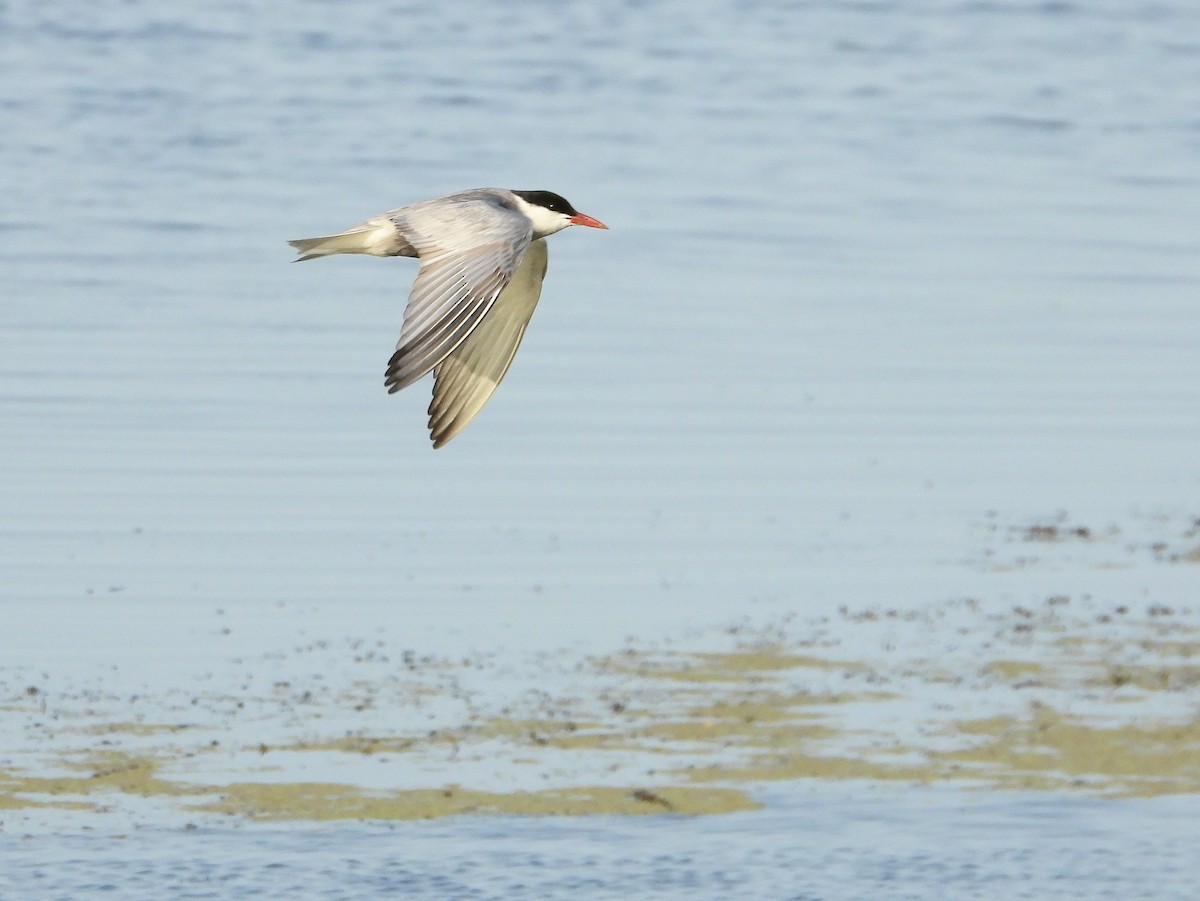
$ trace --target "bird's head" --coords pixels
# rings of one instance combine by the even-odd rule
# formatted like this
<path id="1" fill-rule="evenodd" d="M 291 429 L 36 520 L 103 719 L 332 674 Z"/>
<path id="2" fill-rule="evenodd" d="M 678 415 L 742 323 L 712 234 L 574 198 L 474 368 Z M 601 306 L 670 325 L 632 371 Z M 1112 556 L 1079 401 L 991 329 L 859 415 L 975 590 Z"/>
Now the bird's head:
<path id="1" fill-rule="evenodd" d="M 563 197 L 552 192 L 541 190 L 524 191 L 514 190 L 520 210 L 533 222 L 534 239 L 546 237 L 572 225 L 580 225 L 594 228 L 607 229 L 605 225 L 598 220 L 579 212 Z"/>

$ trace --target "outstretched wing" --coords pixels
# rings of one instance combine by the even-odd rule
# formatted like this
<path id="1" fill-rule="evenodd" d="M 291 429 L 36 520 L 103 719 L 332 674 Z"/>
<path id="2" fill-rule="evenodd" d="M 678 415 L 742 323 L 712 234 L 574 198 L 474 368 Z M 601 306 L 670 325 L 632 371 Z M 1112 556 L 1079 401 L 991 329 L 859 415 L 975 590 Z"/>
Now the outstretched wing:
<path id="1" fill-rule="evenodd" d="M 532 239 L 532 227 L 527 218 L 487 196 L 471 196 L 417 204 L 395 212 L 393 220 L 404 238 L 416 249 L 421 265 L 407 304 L 400 341 L 389 363 L 385 380 L 390 393 L 408 386 L 439 364 L 477 328 L 513 276 Z"/>
<path id="2" fill-rule="evenodd" d="M 435 448 L 440 447 L 460 432 L 489 400 L 509 368 L 539 299 L 548 261 L 547 247 L 544 238 L 532 242 L 507 286 L 482 318 L 462 341 L 436 366 L 433 398 L 429 407 L 429 427 Z"/>

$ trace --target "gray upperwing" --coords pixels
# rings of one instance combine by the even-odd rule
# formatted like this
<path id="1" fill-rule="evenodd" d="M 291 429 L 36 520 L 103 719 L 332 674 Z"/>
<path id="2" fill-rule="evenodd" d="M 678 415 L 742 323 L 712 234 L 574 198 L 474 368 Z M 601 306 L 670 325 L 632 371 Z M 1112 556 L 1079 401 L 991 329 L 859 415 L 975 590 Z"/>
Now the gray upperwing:
<path id="1" fill-rule="evenodd" d="M 415 205 L 397 214 L 393 221 L 416 250 L 422 263 L 406 307 L 401 338 L 389 362 L 385 382 L 391 393 L 403 389 L 434 368 L 476 329 L 514 274 L 532 240 L 532 225 L 526 217 L 513 210 L 495 204 L 490 198 L 471 198 L 450 203 L 434 202 Z"/>
<path id="2" fill-rule="evenodd" d="M 465 428 L 488 401 L 509 369 L 539 299 L 548 262 L 546 241 L 539 239 L 531 243 L 512 278 L 483 318 L 463 341 L 436 366 L 433 398 L 429 407 L 429 427 L 435 448 L 442 446 Z"/>

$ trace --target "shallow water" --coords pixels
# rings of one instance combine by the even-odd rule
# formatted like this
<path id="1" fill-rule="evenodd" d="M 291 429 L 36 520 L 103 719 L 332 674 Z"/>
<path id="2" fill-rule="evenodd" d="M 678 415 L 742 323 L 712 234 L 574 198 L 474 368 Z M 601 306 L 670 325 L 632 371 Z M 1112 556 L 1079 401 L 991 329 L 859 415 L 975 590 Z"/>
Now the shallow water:
<path id="1" fill-rule="evenodd" d="M 865 569 L 920 569 L 959 552 L 964 519 L 994 508 L 1018 520 L 1063 509 L 1088 519 L 1174 506 L 1196 485 L 1197 389 L 1197 129 L 1189 92 L 1200 63 L 1200 31 L 1187 5 L 858 4 L 690 5 L 501 12 L 471 3 L 450 22 L 432 7 L 286 13 L 243 3 L 192 13 L 135 3 L 111 10 L 75 3 L 4 14 L 7 97 L 3 332 L 5 589 L 18 601 L 115 593 L 166 603 L 240 603 L 259 598 L 457 609 L 481 592 L 508 616 L 543 597 L 573 608 L 631 600 L 639 610 L 681 591 L 704 620 L 764 596 L 791 606 Z M 510 379 L 462 442 L 429 454 L 423 427 L 427 385 L 389 398 L 380 385 L 412 271 L 407 262 L 349 258 L 292 267 L 285 238 L 340 226 L 404 201 L 478 183 L 552 186 L 614 228 L 557 236 L 546 296 Z"/>
<path id="2" fill-rule="evenodd" d="M 864 897 L 986 899 L 1042 898 L 1185 899 L 1194 896 L 1193 808 L 1173 802 L 1104 802 L 1021 797 L 957 797 L 926 790 L 916 793 L 821 791 L 777 803 L 764 812 L 695 819 L 669 817 L 577 820 L 497 818 L 373 828 L 200 830 L 110 837 L 0 838 L 6 864 L 0 884 L 12 897 L 201 898 L 370 898 L 400 894 L 407 898 L 696 898 L 858 899 Z"/>
<path id="3" fill-rule="evenodd" d="M 1186 553 L 1200 475 L 1200 320 L 1197 316 L 1200 126 L 1192 94 L 1200 72 L 1200 22 L 1188 3 L 712 3 L 286 7 L 230 2 L 199 8 L 65 3 L 0 10 L 0 574 L 4 685 L 70 694 L 89 684 L 117 694 L 182 685 L 302 640 L 374 634 L 430 654 L 612 648 L 630 636 L 666 641 L 726 623 L 878 605 L 907 609 L 962 596 L 1001 610 L 1060 594 L 1135 605 L 1195 603 L 1196 568 L 1142 554 L 1162 531 Z M 349 258 L 292 266 L 285 240 L 339 228 L 401 203 L 480 184 L 556 189 L 612 229 L 555 236 L 544 299 L 510 375 L 480 418 L 447 448 L 432 453 L 424 431 L 426 383 L 389 398 L 381 385 L 413 269 L 407 261 Z M 255 832 L 259 853 L 221 831 L 26 845 L 29 861 L 76 853 L 110 863 L 65 871 L 64 895 L 105 880 L 103 866 L 143 874 L 133 893 L 158 894 L 205 871 L 271 892 L 270 847 L 299 867 L 293 883 L 324 878 L 349 898 L 397 875 L 376 831 Z M 594 844 L 567 850 L 570 873 L 596 854 L 639 875 L 721 892 L 721 867 L 754 867 L 759 891 L 807 859 L 754 850 L 803 804 L 685 826 L 669 854 L 730 857 L 694 872 L 631 852 L 660 828 L 608 820 L 569 826 Z M 1077 858 L 1029 857 L 1030 897 L 1048 896 L 1103 858 L 1130 898 L 1157 856 L 1103 855 L 1142 808 L 1046 800 L 1037 809 L 1101 824 L 1070 839 Z M 1009 524 L 1056 521 L 1060 512 L 1108 539 L 1109 556 L 1056 554 L 1050 565 L 996 540 Z M 462 849 L 487 898 L 528 883 L 549 896 L 567 885 Z M 797 884 L 793 896 L 840 897 L 883 884 L 885 869 L 859 869 L 833 848 L 837 880 Z M 469 821 L 404 829 L 408 840 L 467 849 L 477 831 L 509 827 Z M 1024 860 L 1003 839 L 978 853 L 998 872 L 996 898 Z M 980 808 L 1016 837 L 1031 808 L 991 799 Z M 314 863 L 302 847 L 330 834 L 350 852 Z M 905 834 L 921 822 L 920 799 L 892 798 Z M 155 863 L 195 840 L 205 865 Z M 575 886 L 599 898 L 632 884 L 609 880 Z M 517 843 L 560 828 L 522 821 Z M 27 752 L 10 716 L 3 746 Z M 347 883 L 356 859 L 378 875 Z M 422 892 L 451 892 L 422 869 Z"/>

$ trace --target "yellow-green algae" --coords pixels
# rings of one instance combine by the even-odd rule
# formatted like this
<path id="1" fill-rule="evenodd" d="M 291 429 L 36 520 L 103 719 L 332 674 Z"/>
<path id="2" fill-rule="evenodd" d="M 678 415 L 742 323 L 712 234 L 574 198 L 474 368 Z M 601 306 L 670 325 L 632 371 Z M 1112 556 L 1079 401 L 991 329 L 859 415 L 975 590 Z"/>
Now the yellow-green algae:
<path id="1" fill-rule="evenodd" d="M 997 660 L 987 663 L 986 671 L 1008 681 L 1043 681 L 1048 675 L 1048 670 L 1046 666 L 1038 662 L 1018 660 Z"/>
<path id="2" fill-rule="evenodd" d="M 756 681 L 755 677 L 770 678 L 778 672 L 800 668 L 859 671 L 865 666 L 855 661 L 838 661 L 810 655 L 797 654 L 779 645 L 766 645 L 728 653 L 707 652 L 662 654 L 654 655 L 632 651 L 625 654 L 602 659 L 599 663 L 602 671 L 623 672 L 645 677 L 674 680 L 682 682 L 707 682 Z"/>
<path id="3" fill-rule="evenodd" d="M 1011 635 L 957 673 L 944 658 L 858 661 L 820 657 L 781 642 L 748 646 L 728 653 L 628 652 L 583 664 L 604 687 L 582 699 L 538 697 L 505 713 L 470 716 L 455 728 L 400 734 L 363 731 L 228 748 L 184 725 L 63 721 L 54 734 L 103 736 L 105 745 L 136 743 L 137 749 L 59 750 L 51 766 L 69 776 L 0 770 L 0 808 L 107 806 L 121 796 L 177 798 L 190 809 L 262 819 L 424 818 L 460 814 L 716 813 L 755 807 L 749 792 L 757 781 L 804 779 L 859 779 L 918 782 L 957 780 L 1003 788 L 1087 790 L 1109 794 L 1200 793 L 1200 722 L 1135 716 L 1139 699 L 1184 694 L 1200 681 L 1196 628 L 1152 612 L 1130 633 L 1130 617 L 1120 613 L 1123 632 L 1105 631 L 1109 617 L 1071 622 L 1058 610 L 1019 610 L 1009 617 L 986 617 L 988 634 Z M 216 751 L 269 757 L 276 751 L 368 756 L 431 755 L 444 762 L 475 754 L 540 778 L 560 775 L 539 752 L 550 750 L 578 761 L 569 785 L 534 791 L 485 792 L 465 787 L 372 791 L 355 785 L 282 781 L 212 785 L 166 778 L 160 770 Z M 586 773 L 603 771 L 639 753 L 652 785 L 588 786 Z M 979 700 L 970 693 L 978 689 L 1013 692 L 1024 705 L 984 719 L 961 716 Z M 1062 703 L 1085 697 L 1101 713 L 1090 719 L 1058 712 Z M 1028 645 L 1028 635 L 1049 625 L 1073 631 Z M 832 692 L 831 679 L 854 689 Z M 934 687 L 944 702 L 925 700 Z M 321 725 L 317 717 L 304 720 L 310 730 Z"/>
<path id="4" fill-rule="evenodd" d="M 743 791 L 723 787 L 707 788 L 685 785 L 649 788 L 602 786 L 507 792 L 481 792 L 457 787 L 375 792 L 352 785 L 302 782 L 244 783 L 216 786 L 173 782 L 159 777 L 160 759 L 104 753 L 91 760 L 70 764 L 91 774 L 78 776 L 32 776 L 0 772 L 0 809 L 55 807 L 66 809 L 98 809 L 113 793 L 152 797 L 195 798 L 187 809 L 212 813 L 235 814 L 263 820 L 424 819 L 471 813 L 547 815 L 633 814 L 713 814 L 755 809 L 761 806 Z"/>
<path id="5" fill-rule="evenodd" d="M 456 787 L 385 792 L 375 792 L 344 784 L 298 783 L 276 784 L 240 783 L 221 787 L 219 799 L 190 806 L 197 811 L 238 815 L 260 820 L 329 820 L 362 819 L 399 820 L 426 819 L 465 814 L 513 814 L 551 816 L 572 816 L 602 814 L 714 814 L 756 809 L 761 806 L 742 791 L 725 788 L 704 788 L 693 786 L 656 787 L 652 790 L 595 786 L 502 793 L 475 791 Z"/>
<path id="6" fill-rule="evenodd" d="M 187 724 L 175 724 L 128 722 L 105 722 L 107 723 L 94 724 L 83 727 L 80 731 L 87 734 L 100 735 L 109 735 L 122 734 L 144 736 L 181 732 L 191 727 Z"/>
<path id="7" fill-rule="evenodd" d="M 1004 786 L 1026 788 L 1058 788 L 1082 785 L 1124 795 L 1152 795 L 1200 791 L 1200 719 L 1182 723 L 1127 724 L 1108 727 L 1092 723 L 1040 706 L 1028 720 L 1004 716 L 958 722 L 957 734 L 982 737 L 981 741 L 957 750 L 930 752 L 934 764 L 961 764 L 966 768 L 957 774 L 985 778 Z"/>
<path id="8" fill-rule="evenodd" d="M 515 746 L 531 746 L 567 749 L 588 749 L 633 747 L 624 733 L 611 730 L 593 722 L 583 723 L 553 719 L 490 717 L 479 719 L 456 729 L 442 729 L 421 735 L 401 736 L 384 736 L 357 734 L 324 740 L 302 741 L 275 746 L 263 746 L 263 751 L 330 751 L 367 755 L 385 753 L 399 753 L 441 745 L 458 746 L 484 740 L 500 740 Z"/>
<path id="9" fill-rule="evenodd" d="M 727 766 L 715 765 L 694 767 L 677 773 L 697 782 L 750 782 L 776 780 L 821 779 L 929 782 L 949 777 L 948 773 L 928 764 L 914 765 L 893 764 L 861 756 L 846 756 L 816 753 L 799 748 L 778 750 L 772 753 L 756 755 L 740 765 Z"/>
<path id="10" fill-rule="evenodd" d="M 95 809 L 95 805 L 83 801 L 60 799 L 52 800 L 35 796 L 42 794 L 61 794 L 57 792 L 46 792 L 44 787 L 48 780 L 0 769 L 0 810 L 22 810 L 30 808 L 50 808 L 84 810 Z"/>
<path id="11" fill-rule="evenodd" d="M 159 778 L 158 773 L 161 761 L 155 756 L 140 756 L 102 750 L 86 758 L 60 761 L 59 766 L 64 769 L 82 771 L 82 775 L 60 776 L 38 776 L 9 771 L 0 776 L 0 807 L 10 809 L 34 806 L 49 806 L 69 808 L 95 807 L 83 798 L 99 800 L 106 795 L 169 796 L 179 797 L 195 793 L 191 787 Z"/>
<path id="12" fill-rule="evenodd" d="M 1117 687 L 1131 685 L 1146 691 L 1171 691 L 1184 689 L 1200 684 L 1200 665 L 1147 665 L 1120 664 L 1108 666 L 1101 683 Z"/>

